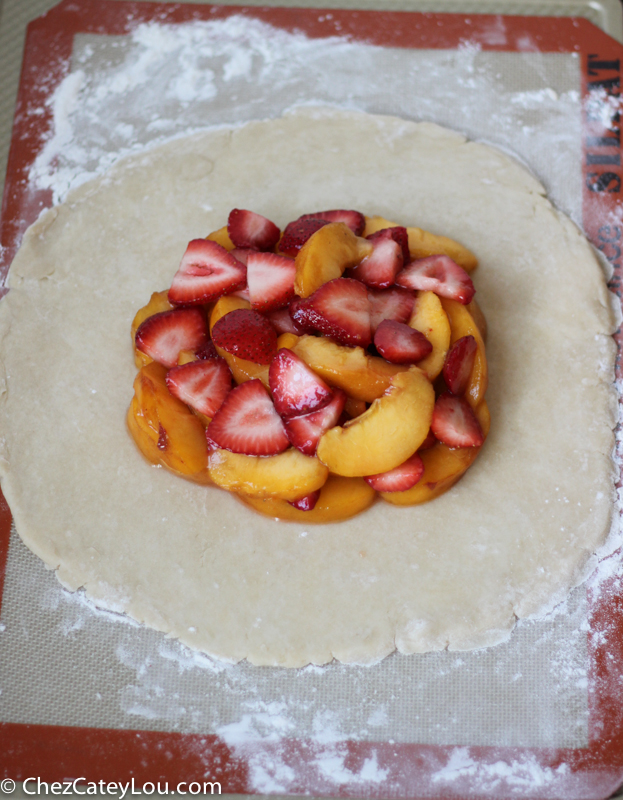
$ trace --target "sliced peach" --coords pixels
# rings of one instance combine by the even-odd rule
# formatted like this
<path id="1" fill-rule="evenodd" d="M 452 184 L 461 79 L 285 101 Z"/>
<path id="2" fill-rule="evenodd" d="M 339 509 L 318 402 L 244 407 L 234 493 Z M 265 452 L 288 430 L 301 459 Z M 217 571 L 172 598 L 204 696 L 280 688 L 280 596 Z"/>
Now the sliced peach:
<path id="1" fill-rule="evenodd" d="M 354 418 L 364 413 L 367 409 L 366 402 L 360 399 L 348 396 L 346 400 L 344 410 L 350 418 Z"/>
<path id="2" fill-rule="evenodd" d="M 321 488 L 327 480 L 329 470 L 317 458 L 306 456 L 293 447 L 275 456 L 251 456 L 218 449 L 211 452 L 208 459 L 210 475 L 213 481 L 222 488 L 244 495 L 256 497 L 273 497 L 285 500 L 295 500 Z"/>
<path id="3" fill-rule="evenodd" d="M 451 330 L 451 345 L 464 336 L 471 335 L 476 339 L 478 347 L 469 382 L 465 394 L 465 398 L 474 409 L 480 404 L 484 397 L 488 383 L 488 369 L 483 338 L 477 325 L 466 306 L 446 298 L 440 298 L 441 302 L 450 322 Z"/>
<path id="4" fill-rule="evenodd" d="M 367 237 L 375 233 L 380 230 L 399 226 L 399 224 L 388 220 L 380 216 L 365 217 L 366 222 L 364 230 L 362 234 L 363 237 Z"/>
<path id="5" fill-rule="evenodd" d="M 360 347 L 351 347 L 339 345 L 326 338 L 305 335 L 300 337 L 291 349 L 319 375 L 330 384 L 342 389 L 350 396 L 356 399 L 371 402 L 382 396 L 389 387 L 392 376 L 408 371 L 406 366 L 390 364 L 379 357 L 370 356 Z"/>
<path id="6" fill-rule="evenodd" d="M 439 297 L 433 291 L 420 291 L 417 296 L 409 323 L 411 327 L 423 333 L 433 346 L 433 350 L 426 358 L 419 362 L 418 366 L 426 372 L 432 382 L 441 372 L 450 345 L 451 335 L 451 329 L 448 317 L 444 310 Z"/>
<path id="7" fill-rule="evenodd" d="M 277 348 L 280 349 L 285 348 L 293 350 L 297 343 L 299 339 L 297 335 L 290 333 L 282 333 L 278 338 L 277 344 Z"/>
<path id="8" fill-rule="evenodd" d="M 412 259 L 418 259 L 438 254 L 443 254 L 447 255 L 468 272 L 472 271 L 478 264 L 476 256 L 469 250 L 459 243 L 444 236 L 439 236 L 415 227 L 407 227 L 408 238 L 410 255 Z"/>
<path id="9" fill-rule="evenodd" d="M 227 226 L 225 226 L 209 234 L 206 239 L 213 241 L 225 248 L 228 252 L 236 248 L 229 236 Z"/>
<path id="10" fill-rule="evenodd" d="M 435 400 L 434 390 L 425 373 L 416 367 L 412 367 L 407 371 L 396 375 L 391 379 L 388 393 L 373 402 L 365 413 L 346 423 L 343 427 L 337 426 L 324 433 L 319 442 L 316 456 L 334 473 L 351 477 L 371 475 L 391 470 L 406 461 L 417 449 L 427 436 L 430 426 Z"/>
<path id="11" fill-rule="evenodd" d="M 202 483 L 210 483 L 207 467 L 207 451 L 204 426 L 186 405 L 171 395 L 166 385 L 166 368 L 154 361 L 140 369 L 134 381 L 134 394 L 127 417 L 128 426 L 137 445 L 145 457 L 153 464 L 160 464 L 183 476 Z"/>
<path id="12" fill-rule="evenodd" d="M 301 511 L 295 508 L 286 501 L 275 498 L 268 498 L 242 497 L 245 503 L 251 506 L 255 510 L 268 516 L 285 520 L 307 523 L 327 523 L 340 521 L 351 517 L 365 510 L 374 502 L 376 493 L 362 478 L 349 478 L 330 474 L 326 482 L 320 491 L 320 496 L 314 508 L 309 511 Z"/>
<path id="13" fill-rule="evenodd" d="M 449 489 L 464 473 L 473 462 L 478 454 L 480 447 L 464 448 L 450 448 L 438 441 L 432 448 L 419 452 L 424 463 L 425 469 L 420 481 L 412 488 L 403 492 L 380 493 L 381 497 L 388 502 L 397 505 L 414 505 L 424 503 L 437 497 Z M 486 437 L 490 426 L 490 414 L 485 400 L 474 410 Z"/>
<path id="14" fill-rule="evenodd" d="M 177 366 L 178 366 L 193 362 L 197 359 L 195 352 L 191 350 L 181 350 L 178 356 Z"/>
<path id="15" fill-rule="evenodd" d="M 374 249 L 372 243 L 356 235 L 343 223 L 329 223 L 318 230 L 308 239 L 300 250 L 295 259 L 296 273 L 294 288 L 297 295 L 301 297 L 308 297 L 326 282 L 341 277 L 345 269 L 355 266 Z"/>
<path id="16" fill-rule="evenodd" d="M 173 309 L 175 307 L 168 301 L 168 290 L 152 293 L 151 297 L 148 303 L 138 310 L 133 320 L 131 328 L 132 343 L 134 347 L 134 353 L 135 363 L 138 369 L 154 361 L 151 357 L 144 353 L 138 350 L 134 344 L 136 332 L 139 326 L 148 318 L 156 314 Z"/>
<path id="17" fill-rule="evenodd" d="M 479 330 L 483 340 L 486 344 L 487 336 L 487 321 L 482 311 L 475 298 L 466 306 Z"/>
<path id="18" fill-rule="evenodd" d="M 235 381 L 239 384 L 252 379 L 257 378 L 262 381 L 266 388 L 269 388 L 268 375 L 269 365 L 261 365 L 245 359 L 240 358 L 216 346 L 217 353 L 224 358 L 230 368 Z M 239 309 L 251 309 L 250 303 L 246 300 L 233 296 L 223 296 L 215 304 L 210 315 L 210 332 L 217 321 L 230 312 Z"/>

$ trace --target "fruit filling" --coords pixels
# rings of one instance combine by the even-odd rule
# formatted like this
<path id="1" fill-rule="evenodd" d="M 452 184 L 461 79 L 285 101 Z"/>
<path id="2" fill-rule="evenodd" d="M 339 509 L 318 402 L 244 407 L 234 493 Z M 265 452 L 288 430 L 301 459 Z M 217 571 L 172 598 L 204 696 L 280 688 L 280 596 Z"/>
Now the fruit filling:
<path id="1" fill-rule="evenodd" d="M 476 256 L 456 241 L 379 217 L 366 217 L 356 210 L 340 209 L 304 214 L 281 230 L 271 220 L 251 210 L 232 209 L 225 227 L 189 243 L 168 291 L 155 292 L 133 321 L 132 335 L 137 374 L 127 420 L 132 437 L 147 460 L 192 481 L 225 489 L 262 514 L 281 519 L 323 523 L 344 520 L 368 508 L 377 499 L 400 506 L 426 503 L 449 489 L 473 463 L 488 434 L 490 421 L 485 396 L 488 376 L 485 349 L 486 322 L 475 300 L 471 272 L 477 265 Z"/>

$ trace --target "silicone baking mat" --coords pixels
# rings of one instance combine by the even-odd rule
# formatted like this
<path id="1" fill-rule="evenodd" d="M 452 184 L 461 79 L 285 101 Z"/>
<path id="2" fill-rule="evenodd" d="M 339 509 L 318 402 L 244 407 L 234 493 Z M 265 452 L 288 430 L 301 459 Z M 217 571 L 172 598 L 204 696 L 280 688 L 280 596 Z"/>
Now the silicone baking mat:
<path id="1" fill-rule="evenodd" d="M 146 782 L 219 781 L 223 792 L 395 797 L 607 797 L 623 782 L 623 604 L 620 575 L 603 578 L 618 557 L 610 556 L 598 582 L 578 589 L 550 618 L 521 623 L 508 643 L 484 651 L 389 657 L 376 667 L 312 667 L 293 671 L 218 664 L 124 618 L 98 611 L 80 594 L 68 595 L 10 531 L 10 514 L 3 504 L 1 536 L 5 573 L 0 640 L 0 770 L 11 779 L 135 781 L 137 789 Z M 111 160 L 144 144 L 208 125 L 275 116 L 298 102 L 319 102 L 418 119 L 431 119 L 515 152 L 537 174 L 558 206 L 575 218 L 615 268 L 611 286 L 618 292 L 622 234 L 619 111 L 621 47 L 586 20 L 518 17 L 83 2 L 63 3 L 29 28 L 0 229 L 4 273 L 28 224 L 79 180 L 100 172 Z"/>

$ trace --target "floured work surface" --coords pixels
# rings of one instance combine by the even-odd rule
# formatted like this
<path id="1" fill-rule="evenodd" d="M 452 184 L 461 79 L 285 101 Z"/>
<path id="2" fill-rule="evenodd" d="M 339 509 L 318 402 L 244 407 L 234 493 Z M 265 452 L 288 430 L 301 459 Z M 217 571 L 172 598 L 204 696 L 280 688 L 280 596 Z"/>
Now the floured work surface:
<path id="1" fill-rule="evenodd" d="M 478 299 L 482 298 L 482 303 L 491 321 L 491 316 L 494 312 L 496 303 L 498 299 L 493 289 L 488 289 L 491 293 L 487 303 L 487 291 L 486 284 L 482 277 L 487 264 L 490 263 L 494 254 L 486 249 L 492 247 L 491 242 L 486 243 L 481 249 L 476 241 L 470 241 L 469 229 L 470 219 L 469 215 L 465 215 L 457 214 L 456 217 L 449 222 L 448 226 L 441 229 L 435 223 L 435 219 L 426 217 L 427 212 L 426 208 L 417 207 L 414 211 L 418 214 L 417 222 L 424 227 L 430 227 L 448 235 L 452 235 L 474 249 L 481 258 L 482 265 L 479 271 L 483 271 L 476 278 L 477 284 L 481 292 Z M 526 96 L 522 93 L 521 102 L 524 108 L 529 106 L 531 102 L 536 104 L 538 109 L 539 103 L 544 103 L 549 112 L 554 112 L 549 118 L 550 123 L 556 122 L 555 118 L 559 115 L 558 123 L 560 123 L 559 131 L 562 138 L 570 136 L 569 129 L 563 117 L 565 108 L 568 104 L 569 109 L 578 110 L 573 97 L 573 89 L 569 90 L 566 96 L 558 97 L 555 92 L 551 87 L 542 87 L 536 91 L 536 95 Z M 234 202 L 230 202 L 233 198 L 227 198 L 228 207 L 235 205 L 248 205 L 263 211 L 269 216 L 274 216 L 277 221 L 282 224 L 288 219 L 283 219 L 283 212 L 279 210 L 279 202 L 271 198 L 267 201 L 264 191 L 261 196 L 255 198 L 253 192 L 259 191 L 259 187 L 265 188 L 261 181 L 257 181 L 257 185 L 253 187 L 253 191 L 245 192 L 245 198 L 249 200 L 244 203 L 238 199 L 239 194 Z M 318 207 L 330 205 L 334 205 L 336 203 L 328 203 L 329 196 L 326 192 L 331 192 L 333 197 L 336 190 L 325 186 L 311 184 L 308 192 L 306 187 L 306 195 L 298 200 L 301 205 L 300 210 L 297 206 L 296 212 L 309 210 L 311 206 Z M 456 727 L 454 733 L 449 731 L 447 740 L 442 735 L 441 739 L 436 739 L 431 731 L 430 725 L 424 725 L 418 730 L 417 722 L 413 721 L 406 727 L 411 731 L 403 734 L 405 738 L 400 737 L 402 741 L 432 741 L 451 741 L 456 743 L 461 738 L 456 736 Z M 439 659 L 450 659 L 445 666 L 437 662 L 433 664 L 429 658 L 428 665 L 435 671 L 442 672 L 449 667 L 460 667 L 459 673 L 462 673 L 465 666 L 468 671 L 472 666 L 476 666 L 478 657 L 482 659 L 481 655 L 477 654 L 474 656 L 461 656 L 459 660 L 450 654 L 440 654 Z M 188 218 L 179 226 L 188 225 L 188 230 L 185 235 L 186 239 L 196 235 L 196 229 L 197 225 L 209 225 L 211 220 L 210 215 L 213 211 L 194 207 L 193 214 L 199 215 L 194 218 Z M 124 705 L 125 711 L 131 714 L 139 714 L 144 717 L 145 716 L 162 720 L 167 718 L 167 713 L 163 712 L 162 708 L 159 710 L 152 705 L 149 711 L 149 703 L 140 702 L 134 705 L 125 703 Z M 568 746 L 572 744 L 581 744 L 584 734 L 578 729 L 575 721 L 569 730 L 559 738 L 555 738 L 547 743 L 552 744 L 565 744 Z M 182 729 L 212 729 L 214 723 L 207 720 L 207 715 L 202 721 L 200 713 L 196 714 L 192 723 L 183 720 L 184 711 L 180 711 L 177 723 Z M 374 207 L 369 208 L 364 205 L 357 203 L 363 210 L 369 213 L 376 211 L 390 217 L 396 217 L 397 215 L 389 201 L 387 205 L 379 207 L 379 200 L 378 193 L 375 186 L 374 199 Z M 157 273 L 154 271 L 146 269 L 144 275 L 141 279 L 142 284 L 145 288 L 145 299 L 153 289 L 161 287 L 155 284 L 154 278 Z M 581 672 L 581 659 L 574 658 L 570 656 L 569 663 L 575 665 L 567 671 L 570 678 L 570 686 L 582 679 L 582 675 L 578 675 L 578 668 Z M 477 54 L 473 53 L 463 53 L 456 56 L 457 59 L 467 59 L 470 65 L 472 76 L 474 72 L 474 65 Z M 550 498 L 550 503 L 564 509 L 572 504 L 565 501 L 566 495 L 563 495 L 559 501 L 554 494 Z M 411 54 L 414 59 L 416 55 L 420 58 L 435 60 L 443 62 L 443 58 L 451 58 L 447 54 L 442 57 L 438 54 L 433 55 L 421 54 Z M 515 743 L 532 744 L 533 742 L 522 737 L 518 734 L 514 737 L 512 733 L 508 738 L 508 744 Z M 509 682 L 508 687 L 511 687 L 511 680 L 517 681 L 523 678 L 524 671 L 515 669 L 512 675 L 508 675 Z M 216 204 L 212 204 L 214 208 L 215 218 L 218 216 L 218 218 L 212 227 L 218 227 L 221 223 L 223 211 L 220 206 L 217 209 Z M 495 347 L 494 343 L 495 335 L 492 328 L 489 353 L 492 360 L 492 364 L 495 364 Z M 450 187 L 447 191 L 451 194 L 455 194 L 456 208 L 458 208 L 461 202 L 460 193 L 457 189 Z M 504 405 L 500 402 L 500 406 L 494 410 L 494 417 L 497 412 L 497 418 L 501 422 L 504 418 Z M 178 180 L 182 181 L 188 178 L 188 174 L 183 170 L 184 164 L 180 163 L 181 168 L 177 170 Z M 112 346 L 120 351 L 127 350 L 125 341 L 121 340 L 113 342 Z M 387 665 L 391 663 L 396 663 L 397 659 L 392 660 L 394 661 L 385 662 L 385 667 L 371 668 L 369 671 L 371 681 L 374 681 L 374 669 L 387 669 Z M 501 696 L 505 699 L 501 702 L 507 702 L 514 691 L 514 686 L 511 691 L 505 690 L 501 690 Z M 375 581 L 369 578 L 373 576 L 363 574 L 358 577 L 360 583 L 367 578 L 371 587 L 374 588 Z M 494 191 L 495 187 L 489 188 L 487 184 L 483 184 L 483 198 L 485 203 L 489 191 Z M 126 382 L 121 369 L 117 375 L 117 379 L 125 385 L 130 386 L 131 378 Z M 513 148 L 514 143 L 511 136 L 503 141 L 499 142 L 508 146 L 512 149 L 522 150 L 519 148 Z M 286 727 L 289 728 L 288 733 L 296 734 L 296 723 L 290 720 Z M 455 62 L 447 71 L 448 77 L 448 92 L 451 82 L 450 78 L 457 65 Z M 128 319 L 128 325 L 135 307 L 130 308 L 129 303 L 127 308 L 123 312 Z M 467 491 L 469 476 L 456 488 L 462 491 Z M 97 392 L 106 392 L 106 386 L 105 382 L 100 386 L 89 386 L 89 390 L 95 388 Z M 166 723 L 149 722 L 147 727 L 168 727 Z M 346 733 L 345 728 L 339 719 L 335 723 L 338 733 L 342 731 Z M 482 732 L 482 719 L 477 728 L 480 732 L 480 741 L 487 738 L 487 734 Z M 140 472 L 141 469 L 149 469 L 138 459 L 135 471 Z M 465 126 L 455 125 L 464 129 L 467 129 L 476 121 L 465 119 Z M 464 740 L 475 744 L 477 737 L 465 733 L 466 739 Z M 550 626 L 550 631 L 555 631 L 557 623 L 550 619 L 545 625 Z M 571 196 L 568 201 L 568 207 L 573 211 L 577 211 L 577 207 L 574 207 L 574 201 Z M 553 194 L 557 191 L 561 192 L 562 181 L 559 181 L 556 186 L 552 186 Z M 481 88 L 486 88 L 486 79 L 489 74 L 489 69 L 484 69 L 483 85 Z M 407 223 L 412 220 L 409 218 L 404 218 L 404 212 L 401 212 L 400 217 L 397 221 Z M 265 164 L 261 168 L 266 169 L 267 183 L 270 177 L 270 165 Z M 431 113 L 430 117 L 439 119 L 443 113 L 440 105 L 438 114 Z M 528 670 L 528 663 L 530 663 L 529 670 L 534 670 L 534 658 L 525 663 Z M 233 722 L 240 721 L 239 713 L 234 711 L 232 720 Z M 500 664 L 504 661 L 504 655 L 503 648 L 497 648 L 501 659 Z M 540 61 L 540 66 L 547 61 L 543 56 L 533 56 Z M 315 722 L 319 726 L 322 722 L 322 714 L 319 713 Z M 444 63 L 437 64 L 440 74 L 443 74 Z M 114 507 L 101 512 L 104 514 L 114 513 Z M 425 669 L 427 661 L 419 661 L 419 667 Z M 549 214 L 553 213 L 544 206 L 541 209 L 543 213 Z M 313 530 L 305 538 L 308 544 L 313 535 Z M 165 254 L 170 261 L 172 257 L 175 263 L 175 256 L 172 251 L 170 255 Z M 409 661 L 413 665 L 414 659 L 402 659 L 406 666 Z M 388 736 L 392 739 L 392 730 L 386 726 L 384 730 L 388 730 Z M 572 701 L 566 707 L 565 714 L 568 714 L 568 709 L 574 706 Z M 375 719 L 383 721 L 383 715 L 381 711 Z M 324 674 L 329 675 L 334 668 L 330 666 Z M 552 174 L 548 176 L 554 184 L 556 176 Z M 565 174 L 564 179 L 569 179 L 569 175 L 573 175 L 572 171 Z M 416 192 L 412 202 L 419 203 Z M 562 63 L 562 56 L 557 59 L 551 59 L 556 62 Z M 572 59 L 568 57 L 571 61 L 571 67 L 568 73 L 573 74 Z M 97 413 L 93 413 L 93 421 L 95 422 L 98 417 Z M 316 201 L 309 204 L 308 197 L 310 196 Z M 490 739 L 490 741 L 500 742 L 499 737 Z M 517 101 L 519 93 L 515 93 L 512 98 Z M 498 341 L 503 341 L 503 330 L 501 334 L 498 338 Z M 321 138 L 318 145 L 320 147 L 325 146 Z M 195 170 L 190 177 L 202 177 L 197 175 Z M 543 402 L 549 403 L 550 398 L 549 394 Z M 161 248 L 157 247 L 155 249 L 159 254 L 159 258 L 161 253 Z M 541 739 L 534 744 L 546 744 Z M 242 536 L 249 536 L 249 532 L 242 532 Z M 131 371 L 131 363 L 129 358 L 127 363 Z M 417 632 L 413 637 L 414 642 L 418 637 Z M 564 725 L 559 725 L 557 729 L 559 732 Z M 101 435 L 106 437 L 106 432 L 102 430 Z M 581 695 L 578 706 L 582 707 Z M 489 440 L 488 447 L 492 446 L 492 440 Z M 504 54 L 506 61 L 509 57 L 509 54 Z M 528 58 L 525 56 L 518 57 L 518 59 L 523 59 Z M 547 336 L 547 331 L 545 328 L 543 336 Z M 78 357 L 78 351 L 71 355 Z M 581 602 L 574 607 L 581 608 Z M 356 187 L 360 194 L 361 192 L 361 187 Z M 93 402 L 97 403 L 97 399 L 93 397 Z M 80 498 L 76 498 L 79 507 Z M 439 646 L 443 646 L 446 642 L 441 642 Z M 407 670 L 411 669 L 410 665 L 405 667 Z M 67 276 L 70 283 L 72 276 Z M 124 338 L 127 325 L 122 335 Z M 469 659 L 474 659 L 470 666 Z M 509 114 L 508 120 L 512 118 L 512 114 Z M 486 651 L 494 654 L 497 651 Z M 288 218 L 295 215 L 289 213 Z M 169 280 L 164 280 L 164 286 Z M 259 711 L 259 705 L 254 711 Z M 31 721 L 41 721 L 36 718 Z M 467 724 L 467 730 L 469 730 L 469 721 Z M 509 236 L 508 242 L 513 238 Z M 7 636 L 8 631 L 2 635 Z M 211 204 L 209 199 L 206 204 Z M 573 233 L 568 234 L 573 238 Z M 560 525 L 565 525 L 563 520 Z M 529 184 L 534 188 L 535 184 Z M 196 191 L 196 187 L 190 191 Z M 539 206 L 538 200 L 535 206 Z M 539 445 L 535 441 L 535 447 Z M 581 646 L 577 649 L 581 652 Z M 242 669 L 233 667 L 230 669 Z M 254 521 L 259 518 L 253 517 Z M 506 618 L 510 617 L 507 612 Z M 171 718 L 169 715 L 168 719 L 170 722 Z M 264 204 L 260 207 L 260 202 Z M 274 202 L 274 206 L 269 204 Z M 536 401 L 536 397 L 531 399 Z M 123 663 L 128 663 L 127 659 Z M 566 501 L 570 500 L 567 496 Z M 82 348 L 78 347 L 77 351 Z M 489 54 L 492 59 L 494 57 Z M 470 80 L 474 80 L 473 76 Z M 223 198 L 222 202 L 226 202 Z M 128 243 L 132 246 L 132 242 Z M 495 654 L 491 657 L 495 658 Z M 157 691 L 154 695 L 158 695 Z M 127 700 L 127 692 L 125 696 Z M 253 709 L 251 714 L 253 717 Z M 468 714 L 465 719 L 470 716 Z M 557 722 L 561 722 L 558 718 Z M 342 186 L 339 190 L 342 191 Z M 571 582 L 574 579 L 570 578 Z M 160 657 L 163 657 L 161 652 Z M 402 668 L 398 667 L 399 671 Z M 492 734 L 493 738 L 496 735 Z M 291 210 L 292 206 L 288 208 Z M 543 312 L 545 315 L 545 308 Z M 565 487 L 558 487 L 564 489 Z M 257 713 L 255 717 L 257 720 Z M 593 543 L 589 546 L 592 547 Z"/>

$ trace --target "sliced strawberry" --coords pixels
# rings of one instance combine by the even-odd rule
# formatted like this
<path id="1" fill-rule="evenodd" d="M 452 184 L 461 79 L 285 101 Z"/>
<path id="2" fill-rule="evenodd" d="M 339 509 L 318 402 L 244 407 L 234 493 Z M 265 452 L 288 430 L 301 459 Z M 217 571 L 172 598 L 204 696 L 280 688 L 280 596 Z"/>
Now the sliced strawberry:
<path id="1" fill-rule="evenodd" d="M 233 296 L 239 297 L 250 303 L 250 295 L 248 286 L 245 287 L 234 292 L 229 293 Z"/>
<path id="2" fill-rule="evenodd" d="M 223 295 L 243 288 L 246 283 L 246 270 L 243 264 L 220 245 L 211 240 L 197 239 L 190 242 L 175 276 L 168 294 L 168 299 L 172 304 L 179 305 L 206 303 Z"/>
<path id="3" fill-rule="evenodd" d="M 261 252 L 253 252 L 248 255 L 247 270 L 247 278 L 251 307 L 257 311 L 266 312 L 285 307 L 294 297 L 294 283 L 296 272 L 296 268 L 294 259 L 272 253 Z"/>
<path id="4" fill-rule="evenodd" d="M 366 224 L 364 215 L 360 212 L 355 210 L 339 209 L 309 213 L 301 216 L 298 221 L 306 221 L 310 219 L 320 219 L 329 222 L 341 222 L 345 224 L 358 236 L 362 234 Z"/>
<path id="5" fill-rule="evenodd" d="M 473 411 L 469 405 L 463 398 L 444 393 L 436 400 L 431 425 L 431 429 L 437 439 L 450 447 L 477 447 L 483 444 L 484 436 L 479 423 Z"/>
<path id="6" fill-rule="evenodd" d="M 381 355 L 389 362 L 399 364 L 414 364 L 426 357 L 432 352 L 432 345 L 421 332 L 410 327 L 406 324 L 386 319 L 381 322 L 374 335 L 374 345 Z"/>
<path id="7" fill-rule="evenodd" d="M 292 333 L 296 335 L 300 335 L 306 332 L 299 326 L 295 323 L 290 314 L 289 306 L 268 313 L 267 316 L 271 323 L 274 327 L 278 334 L 288 333 Z"/>
<path id="8" fill-rule="evenodd" d="M 167 374 L 166 382 L 170 392 L 193 409 L 209 417 L 214 416 L 231 389 L 232 381 L 232 375 L 224 359 L 218 357 L 205 360 L 199 360 L 172 368 Z"/>
<path id="9" fill-rule="evenodd" d="M 430 428 L 426 437 L 418 449 L 418 451 L 421 451 L 429 449 L 437 443 L 437 439 Z"/>
<path id="10" fill-rule="evenodd" d="M 396 284 L 409 289 L 432 291 L 439 295 L 456 301 L 463 304 L 470 303 L 475 293 L 475 288 L 467 272 L 449 257 L 445 255 L 435 255 L 413 261 L 396 277 Z"/>
<path id="11" fill-rule="evenodd" d="M 259 456 L 275 455 L 287 449 L 289 445 L 284 426 L 267 391 L 259 379 L 253 379 L 237 386 L 228 394 L 207 428 L 207 438 L 221 448 L 237 453 Z"/>
<path id="12" fill-rule="evenodd" d="M 297 302 L 291 314 L 295 322 L 303 327 L 312 327 L 321 333 L 334 339 L 340 343 L 353 346 L 359 345 L 365 348 L 371 343 L 370 314 L 370 305 L 365 286 L 360 282 L 350 279 L 338 278 L 324 284 L 309 297 Z"/>
<path id="13" fill-rule="evenodd" d="M 379 230 L 367 237 L 371 241 L 375 242 L 382 239 L 391 239 L 400 245 L 403 257 L 404 266 L 408 264 L 410 259 L 410 255 L 408 243 L 408 233 L 406 228 L 401 226 L 396 226 Z"/>
<path id="14" fill-rule="evenodd" d="M 320 496 L 320 490 L 317 490 L 295 501 L 287 501 L 296 509 L 303 511 L 309 511 L 314 508 Z"/>
<path id="15" fill-rule="evenodd" d="M 319 410 L 303 415 L 285 419 L 284 423 L 288 438 L 291 444 L 306 455 L 315 455 L 319 440 L 323 433 L 336 425 L 342 413 L 346 400 L 346 394 L 341 390 L 335 390 L 333 398 L 329 403 Z"/>
<path id="16" fill-rule="evenodd" d="M 206 360 L 216 358 L 220 358 L 216 350 L 214 343 L 210 339 L 206 344 L 199 349 L 195 351 L 195 355 L 197 359 L 202 360 Z"/>
<path id="17" fill-rule="evenodd" d="M 478 346 L 475 337 L 468 335 L 457 340 L 448 353 L 443 366 L 443 377 L 448 390 L 454 395 L 462 395 L 466 390 L 471 374 L 475 359 Z"/>
<path id="18" fill-rule="evenodd" d="M 156 314 L 146 319 L 136 331 L 135 340 L 136 347 L 154 360 L 169 368 L 175 366 L 181 350 L 196 350 L 202 347 L 208 340 L 208 327 L 202 310 L 197 308 L 185 308 L 166 311 Z"/>
<path id="19" fill-rule="evenodd" d="M 269 384 L 276 410 L 283 417 L 295 416 L 309 413 L 323 407 L 331 400 L 333 393 L 329 386 L 298 356 L 291 350 L 283 347 L 272 360 L 269 371 Z"/>
<path id="20" fill-rule="evenodd" d="M 424 463 L 419 455 L 416 453 L 397 467 L 386 472 L 364 477 L 364 480 L 375 490 L 381 492 L 392 492 L 405 491 L 416 485 L 421 478 L 424 472 Z"/>
<path id="21" fill-rule="evenodd" d="M 400 245 L 391 238 L 381 238 L 374 242 L 373 252 L 362 260 L 357 267 L 352 270 L 352 276 L 370 287 L 378 289 L 385 289 L 393 286 L 396 276 L 403 267 L 403 257 Z"/>
<path id="22" fill-rule="evenodd" d="M 269 364 L 277 350 L 277 334 L 269 321 L 259 313 L 249 309 L 237 309 L 226 314 L 217 321 L 212 330 L 212 339 L 215 345 L 235 356 L 252 361 L 257 364 Z"/>
<path id="23" fill-rule="evenodd" d="M 237 247 L 230 251 L 230 254 L 233 256 L 244 265 L 247 266 L 247 263 L 249 254 L 256 251 L 250 248 L 239 248 Z"/>
<path id="24" fill-rule="evenodd" d="M 368 298 L 370 303 L 371 325 L 372 334 L 374 334 L 383 319 L 390 319 L 406 324 L 411 315 L 415 301 L 415 293 L 399 287 L 395 287 L 382 291 L 368 290 Z"/>
<path id="25" fill-rule="evenodd" d="M 227 230 L 232 243 L 238 248 L 251 248 L 255 250 L 267 251 L 273 249 L 279 240 L 280 236 L 280 230 L 272 221 L 252 211 L 241 209 L 233 209 L 228 216 Z"/>
<path id="26" fill-rule="evenodd" d="M 301 218 L 289 223 L 286 227 L 279 245 L 279 252 L 285 255 L 295 257 L 301 248 L 310 237 L 320 228 L 327 224 L 329 221 L 315 218 L 307 219 Z"/>

